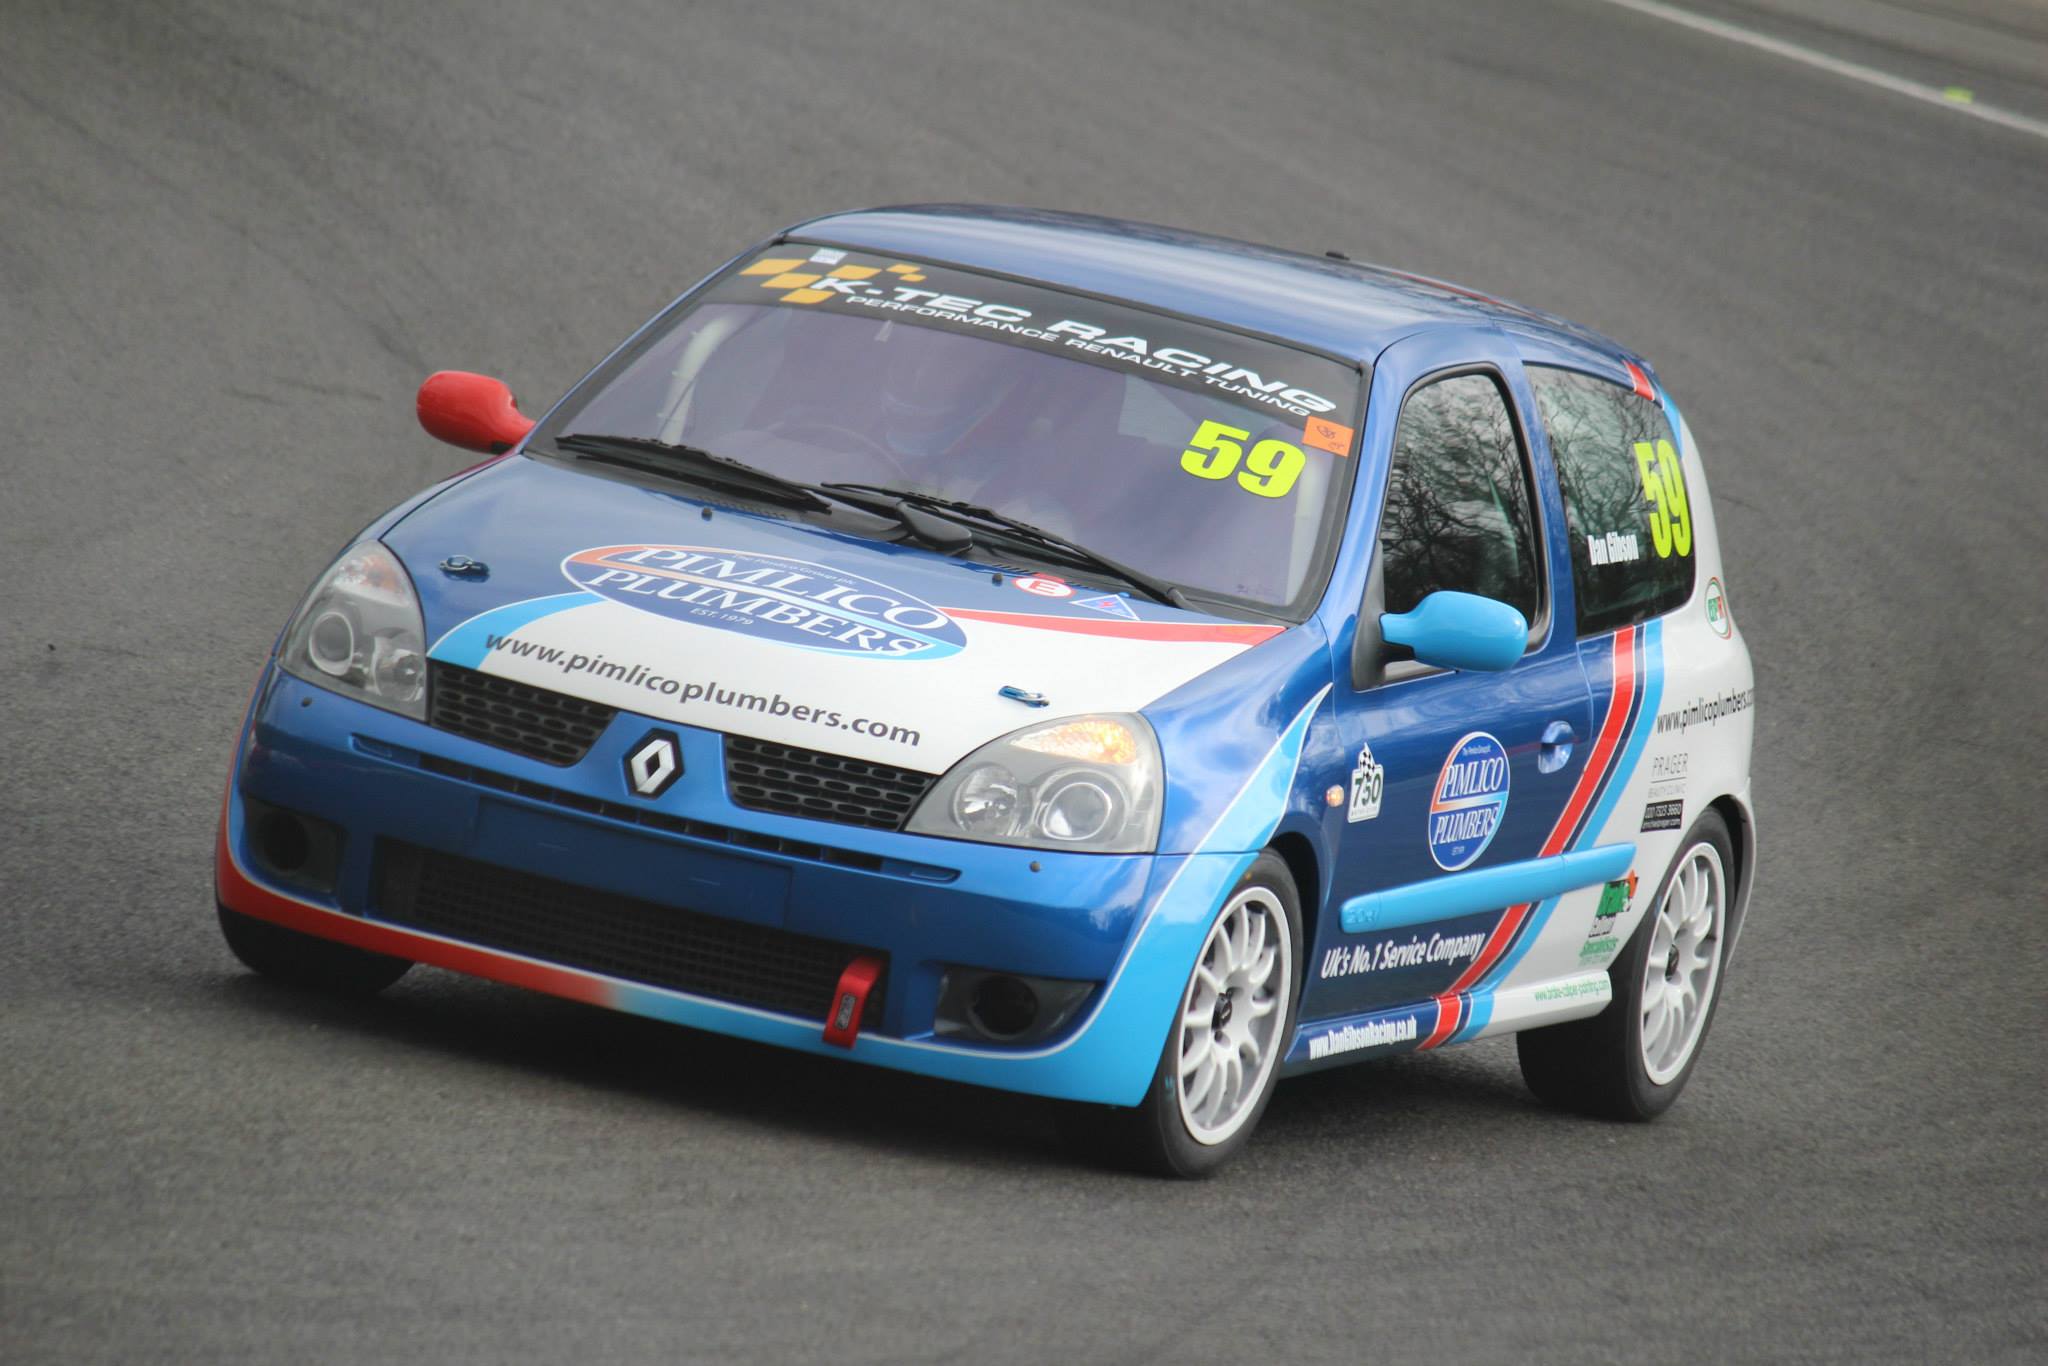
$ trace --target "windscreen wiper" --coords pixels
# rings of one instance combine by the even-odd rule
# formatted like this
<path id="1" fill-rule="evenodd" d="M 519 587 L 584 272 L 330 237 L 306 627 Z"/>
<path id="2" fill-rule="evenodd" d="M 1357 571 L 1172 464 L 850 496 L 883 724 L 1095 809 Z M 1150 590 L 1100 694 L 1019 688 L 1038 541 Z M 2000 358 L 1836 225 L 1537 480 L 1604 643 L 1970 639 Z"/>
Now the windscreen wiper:
<path id="1" fill-rule="evenodd" d="M 817 492 L 865 510 L 895 519 L 913 537 L 949 554 L 970 549 L 974 538 L 970 528 L 957 519 L 941 516 L 922 507 L 919 502 L 877 486 L 835 482 L 810 486 Z"/>
<path id="2" fill-rule="evenodd" d="M 666 442 L 652 437 L 581 433 L 574 433 L 555 438 L 556 448 L 583 460 L 623 467 L 645 473 L 716 488 L 807 511 L 827 511 L 833 505 L 812 486 L 693 446 Z"/>
<path id="3" fill-rule="evenodd" d="M 1010 537 L 1086 567 L 1104 571 L 1135 586 L 1156 601 L 1184 609 L 1190 608 L 1182 589 L 1063 536 L 984 507 L 913 490 L 903 490 L 868 484 L 828 482 L 817 487 L 827 494 L 848 492 L 878 495 L 898 501 L 906 506 Z"/>
<path id="4" fill-rule="evenodd" d="M 895 497 L 877 496 L 857 490 L 853 497 L 834 488 L 790 479 L 696 447 L 647 437 L 574 433 L 557 438 L 556 447 L 581 459 L 605 463 L 734 492 L 805 511 L 823 511 L 831 508 L 831 499 L 891 518 L 911 537 L 950 555 L 970 547 L 973 533 L 956 521 L 944 519 Z"/>

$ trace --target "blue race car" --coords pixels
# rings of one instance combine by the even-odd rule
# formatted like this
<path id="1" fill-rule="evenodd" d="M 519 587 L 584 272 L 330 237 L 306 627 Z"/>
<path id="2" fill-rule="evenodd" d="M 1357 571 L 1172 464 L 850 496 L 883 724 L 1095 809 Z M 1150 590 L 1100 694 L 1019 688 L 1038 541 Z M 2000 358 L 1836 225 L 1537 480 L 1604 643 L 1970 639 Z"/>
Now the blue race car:
<path id="1" fill-rule="evenodd" d="M 1072 1119 L 1141 1166 L 1189 1176 L 1215 1168 L 1247 1140 L 1282 1075 L 1513 1031 L 1527 1082 L 1548 1101 L 1638 1119 L 1670 1106 L 1696 1064 L 1753 882 L 1751 662 L 1730 610 L 1703 469 L 1688 428 L 1644 361 L 1587 330 L 1441 282 L 1133 222 L 955 205 L 849 213 L 806 222 L 737 257 L 663 311 L 533 424 L 494 379 L 443 371 L 420 389 L 419 417 L 433 435 L 494 456 L 381 516 L 318 578 L 264 667 L 240 739 L 216 845 L 219 921 L 234 952 L 255 970 L 325 990 L 379 990 L 417 961 L 770 1044 L 1068 1101 Z"/>

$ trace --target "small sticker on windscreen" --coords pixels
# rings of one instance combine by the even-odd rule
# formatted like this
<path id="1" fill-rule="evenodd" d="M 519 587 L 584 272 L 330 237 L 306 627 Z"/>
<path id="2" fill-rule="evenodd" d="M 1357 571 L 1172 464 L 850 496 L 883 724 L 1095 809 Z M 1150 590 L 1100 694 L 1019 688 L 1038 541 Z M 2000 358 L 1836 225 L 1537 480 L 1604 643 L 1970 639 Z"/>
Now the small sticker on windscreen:
<path id="1" fill-rule="evenodd" d="M 1309 417 L 1304 424 L 1303 444 L 1340 456 L 1348 456 L 1355 434 L 1352 428 L 1318 417 Z"/>

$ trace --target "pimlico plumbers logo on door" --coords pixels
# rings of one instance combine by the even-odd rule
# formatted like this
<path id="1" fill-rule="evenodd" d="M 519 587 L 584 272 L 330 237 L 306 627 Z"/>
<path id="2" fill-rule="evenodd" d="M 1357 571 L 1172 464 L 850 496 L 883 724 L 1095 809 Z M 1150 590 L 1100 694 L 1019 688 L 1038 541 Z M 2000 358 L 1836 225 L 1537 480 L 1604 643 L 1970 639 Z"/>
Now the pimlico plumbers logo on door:
<path id="1" fill-rule="evenodd" d="M 576 586 L 616 602 L 671 619 L 802 647 L 886 659 L 935 659 L 957 653 L 966 643 L 961 628 L 939 608 L 885 584 L 823 565 L 770 554 L 709 547 L 635 544 L 589 548 L 566 557 L 561 569 Z"/>
<path id="2" fill-rule="evenodd" d="M 1447 872 L 1465 869 L 1480 857 L 1495 835 L 1508 804 L 1510 776 L 1508 758 L 1501 742 L 1486 732 L 1471 732 L 1460 739 L 1452 748 L 1442 768 L 1429 805 L 1427 834 L 1432 859 Z"/>

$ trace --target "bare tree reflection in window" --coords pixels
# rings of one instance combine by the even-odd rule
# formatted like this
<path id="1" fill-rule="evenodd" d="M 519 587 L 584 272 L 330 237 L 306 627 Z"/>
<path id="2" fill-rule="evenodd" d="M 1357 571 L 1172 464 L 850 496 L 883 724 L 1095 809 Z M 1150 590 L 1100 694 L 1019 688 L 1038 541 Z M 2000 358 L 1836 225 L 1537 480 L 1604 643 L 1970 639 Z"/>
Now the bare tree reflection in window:
<path id="1" fill-rule="evenodd" d="M 1484 375 L 1464 375 L 1433 383 L 1409 396 L 1396 431 L 1394 457 L 1380 533 L 1386 612 L 1407 612 L 1431 592 L 1455 589 L 1507 602 L 1534 620 L 1539 597 L 1532 512 L 1519 441 L 1497 382 Z"/>

